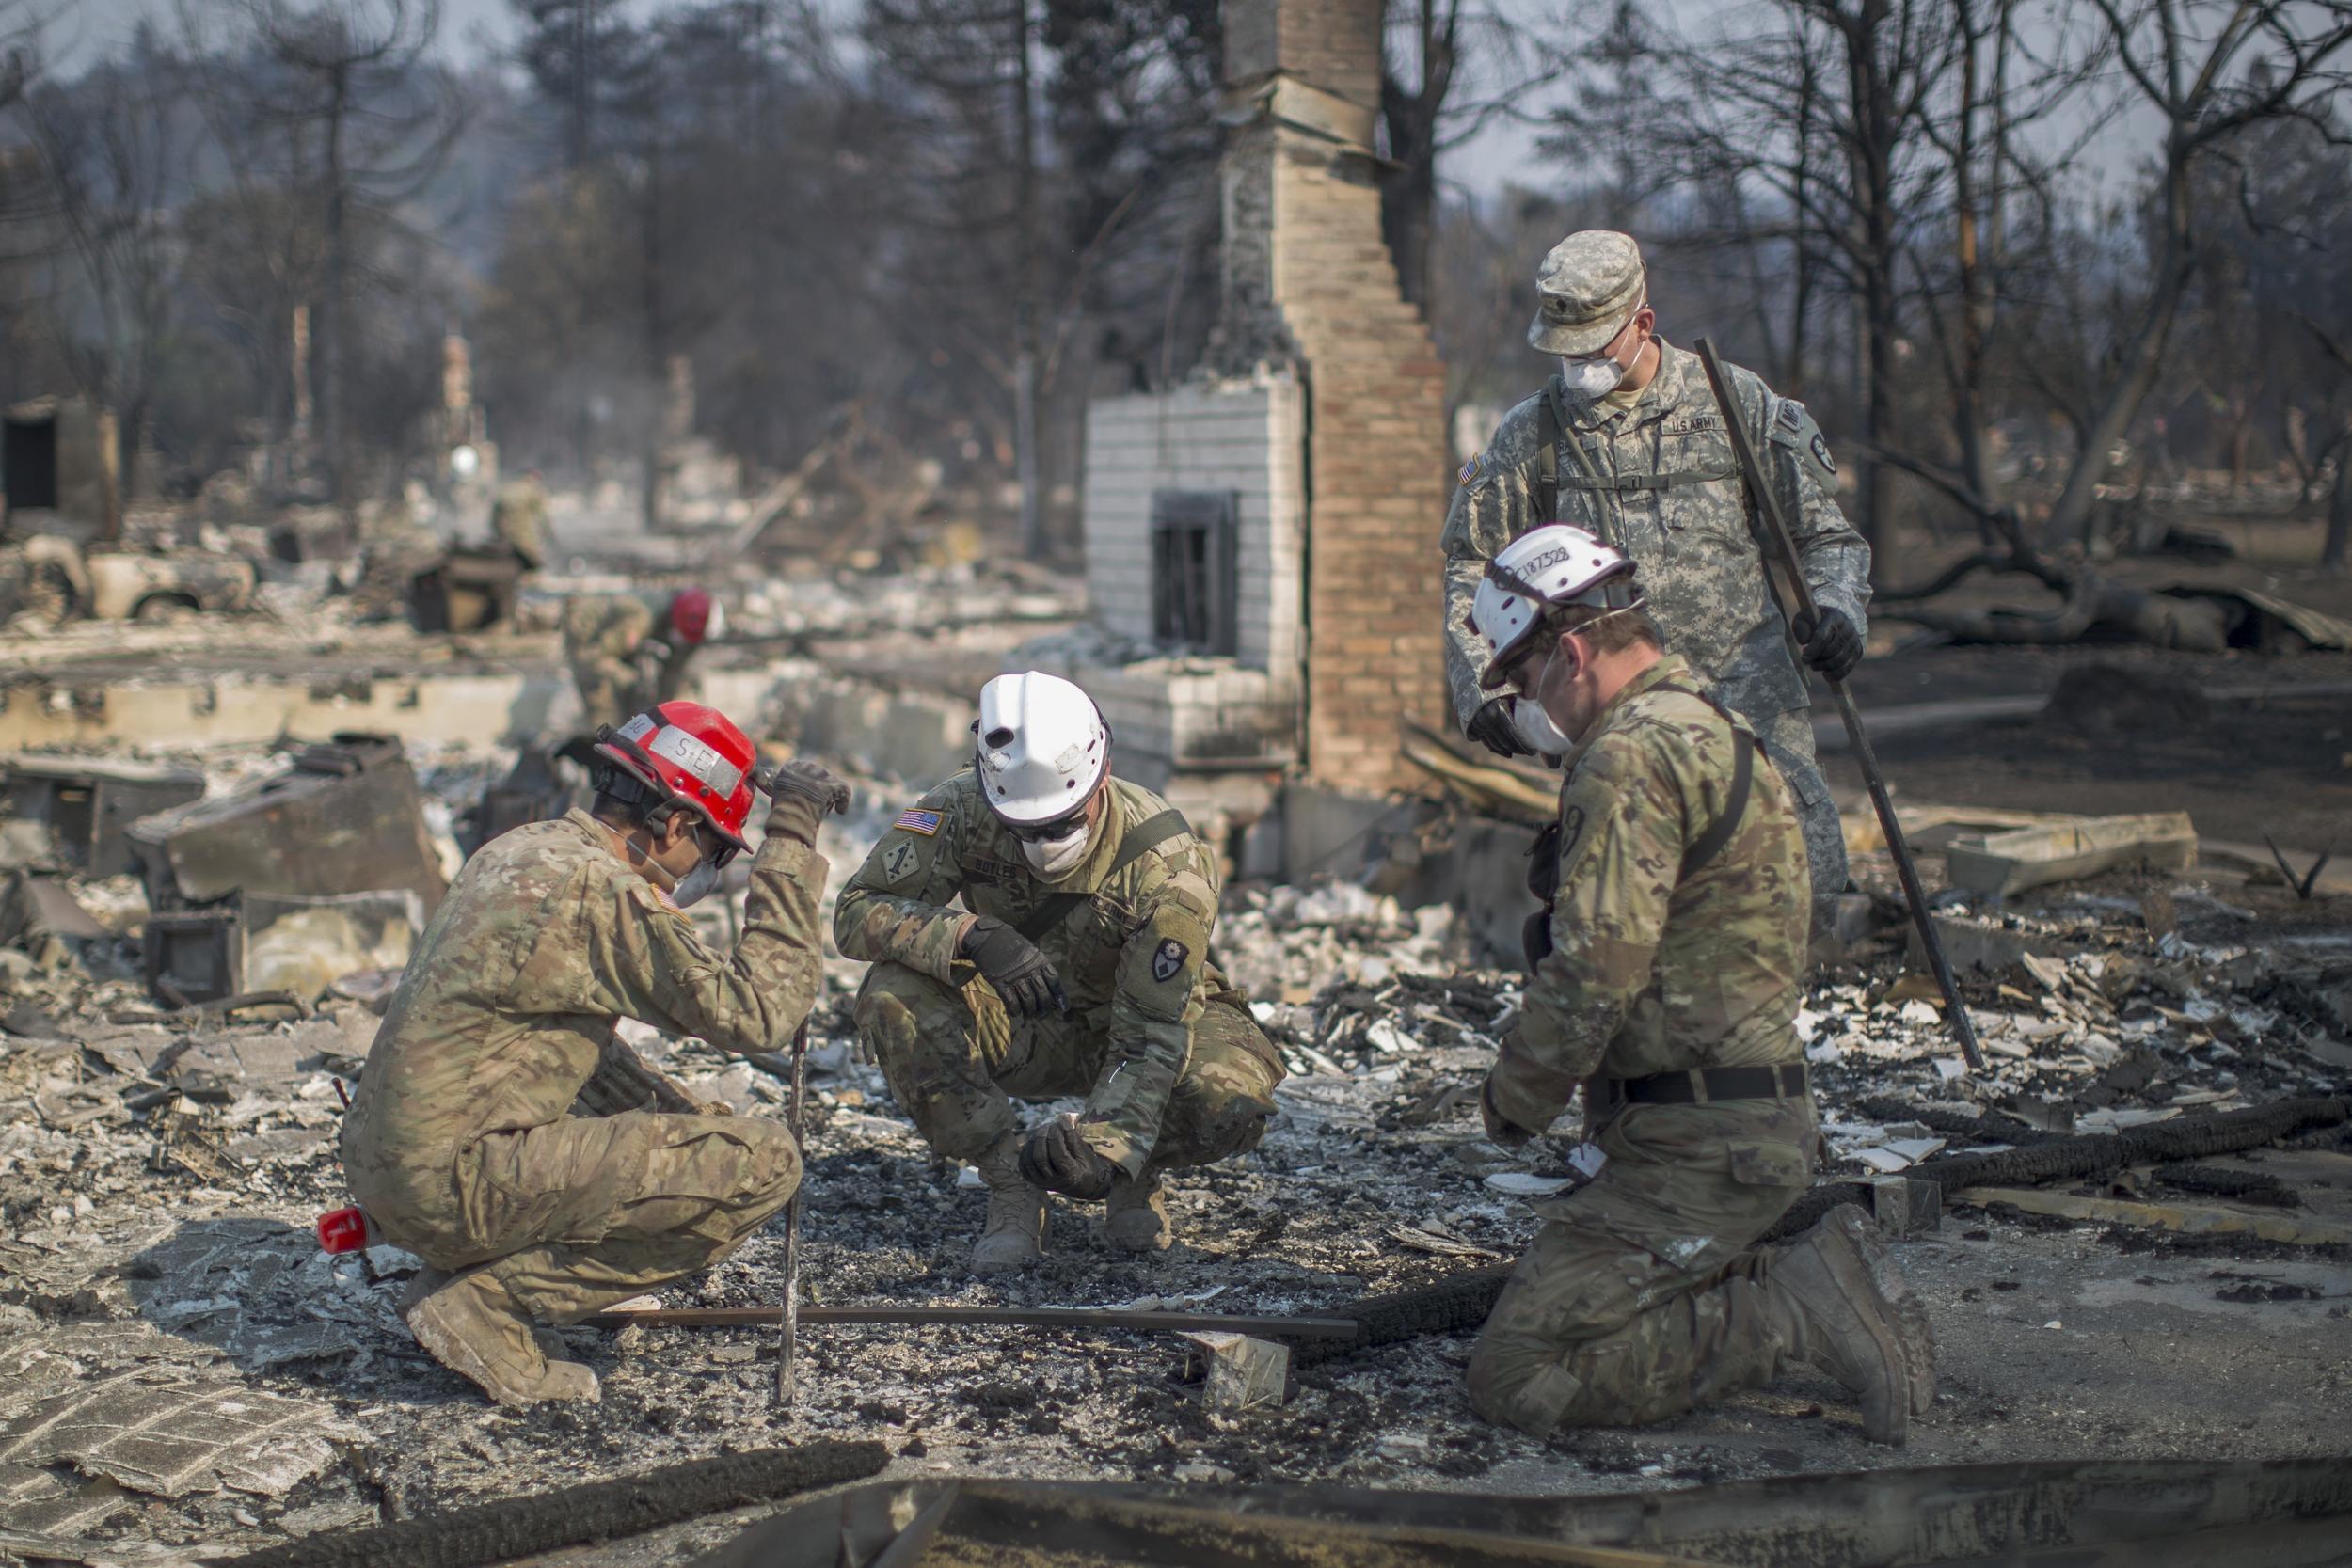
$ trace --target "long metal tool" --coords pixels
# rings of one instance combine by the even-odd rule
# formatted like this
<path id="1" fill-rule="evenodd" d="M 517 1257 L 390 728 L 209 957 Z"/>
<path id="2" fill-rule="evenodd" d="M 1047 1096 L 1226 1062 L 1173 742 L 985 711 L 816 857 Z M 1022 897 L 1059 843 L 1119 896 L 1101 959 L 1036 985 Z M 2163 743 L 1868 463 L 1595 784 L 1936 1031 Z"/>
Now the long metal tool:
<path id="1" fill-rule="evenodd" d="M 800 1161 L 800 1180 L 787 1203 L 785 1274 L 782 1305 L 775 1317 L 780 1323 L 774 1401 L 776 1410 L 789 1409 L 796 1393 L 796 1345 L 800 1308 L 800 1222 L 803 1197 L 808 1178 L 808 1160 L 803 1127 L 808 1025 L 804 1019 L 796 1032 L 792 1048 L 789 1125 Z"/>
<path id="2" fill-rule="evenodd" d="M 960 1325 L 1169 1332 L 1230 1331 L 1267 1338 L 1356 1339 L 1361 1328 L 1355 1318 L 1263 1316 L 1110 1308 L 900 1306 L 878 1305 L 811 1306 L 798 1310 L 797 1321 L 812 1323 L 848 1325 Z M 612 1330 L 639 1325 L 682 1328 L 758 1326 L 781 1321 L 783 1309 L 776 1307 L 665 1309 L 603 1313 L 582 1320 L 591 1326 Z"/>
<path id="3" fill-rule="evenodd" d="M 1857 708 L 1843 680 L 1830 679 L 1828 683 L 1859 764 L 1950 1022 L 1970 1070 L 1981 1072 L 1983 1064 L 1972 1022 L 1959 992 L 1926 904 L 1915 863 Z M 1720 360 L 1709 340 L 1703 337 L 1694 340 L 1724 419 L 1725 432 L 1770 546 L 1780 557 L 1800 614 L 1790 615 L 1768 565 L 1766 581 L 1789 626 L 1811 625 L 1820 612 L 1777 495 L 1766 480 Z"/>

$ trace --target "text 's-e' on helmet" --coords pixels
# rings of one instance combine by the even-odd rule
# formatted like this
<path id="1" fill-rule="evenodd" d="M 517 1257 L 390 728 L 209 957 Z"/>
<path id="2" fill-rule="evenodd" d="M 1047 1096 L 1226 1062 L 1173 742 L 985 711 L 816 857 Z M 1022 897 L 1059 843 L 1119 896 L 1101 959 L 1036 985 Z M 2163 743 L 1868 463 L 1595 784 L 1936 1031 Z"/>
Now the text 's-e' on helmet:
<path id="1" fill-rule="evenodd" d="M 696 703 L 674 700 L 639 714 L 618 728 L 600 727 L 595 752 L 657 796 L 659 816 L 682 807 L 694 810 L 737 850 L 749 848 L 743 834 L 755 797 L 751 778 L 755 760 L 755 748 L 742 731 L 720 710 Z"/>

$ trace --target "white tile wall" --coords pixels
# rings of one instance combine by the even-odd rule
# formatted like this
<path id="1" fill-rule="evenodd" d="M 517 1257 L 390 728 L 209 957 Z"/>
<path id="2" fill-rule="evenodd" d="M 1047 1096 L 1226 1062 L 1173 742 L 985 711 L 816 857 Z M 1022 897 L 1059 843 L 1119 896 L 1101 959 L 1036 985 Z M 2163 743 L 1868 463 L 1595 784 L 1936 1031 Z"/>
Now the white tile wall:
<path id="1" fill-rule="evenodd" d="M 1151 622 L 1150 523 L 1152 494 L 1167 488 L 1233 491 L 1240 495 L 1240 665 L 1295 681 L 1302 659 L 1303 393 L 1289 376 L 1270 375 L 1248 380 L 1195 382 L 1163 393 L 1098 400 L 1089 404 L 1083 520 L 1089 586 L 1096 614 L 1105 625 L 1132 633 Z"/>

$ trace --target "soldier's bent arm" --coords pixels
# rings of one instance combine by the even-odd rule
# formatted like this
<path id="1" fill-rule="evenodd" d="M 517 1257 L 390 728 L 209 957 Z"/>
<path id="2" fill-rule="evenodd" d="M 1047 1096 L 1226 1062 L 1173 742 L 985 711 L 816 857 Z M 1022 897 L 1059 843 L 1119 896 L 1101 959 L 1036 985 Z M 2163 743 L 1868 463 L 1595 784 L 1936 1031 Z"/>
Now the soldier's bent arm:
<path id="1" fill-rule="evenodd" d="M 845 958 L 866 962 L 897 961 L 950 986 L 960 981 L 954 970 L 961 939 L 976 917 L 952 904 L 961 886 L 961 856 L 964 828 L 958 792 L 946 784 L 929 792 L 885 832 L 838 897 L 834 921 L 834 942 Z"/>
<path id="2" fill-rule="evenodd" d="M 1836 467 L 1820 430 L 1801 403 L 1779 397 L 1751 375 L 1743 394 L 1750 402 L 1750 422 L 1796 545 L 1804 578 L 1822 608 L 1842 610 L 1859 630 L 1867 633 L 1871 552 L 1868 545 L 1845 516 L 1836 498 Z"/>
<path id="3" fill-rule="evenodd" d="M 1565 1109 L 1578 1083 L 1595 1070 L 1635 1001 L 1649 987 L 1686 837 L 1683 801 L 1671 771 L 1653 754 L 1661 742 L 1659 732 L 1647 729 L 1604 735 L 1579 762 L 1564 799 L 1560 880 L 1552 925 L 1553 948 L 1530 978 L 1523 1019 L 1501 1053 L 1487 1081 L 1497 1109 L 1515 1125 L 1540 1132 Z"/>
<path id="4" fill-rule="evenodd" d="M 1445 559 L 1445 664 L 1458 724 L 1466 724 L 1491 693 L 1481 693 L 1476 682 L 1487 660 L 1483 640 L 1468 627 L 1467 617 L 1486 561 L 1520 533 L 1549 519 L 1539 516 L 1534 494 L 1541 395 L 1515 406 L 1498 427 L 1488 448 L 1463 467 L 1440 538 Z"/>
<path id="5" fill-rule="evenodd" d="M 1172 1090 L 1186 1063 L 1191 1027 L 1200 1012 L 1200 975 L 1213 929 L 1217 893 L 1214 864 L 1198 842 L 1184 843 L 1148 872 L 1138 898 L 1139 923 L 1124 942 L 1118 965 L 1105 1064 L 1081 1116 L 1090 1143 L 1106 1158 L 1138 1176 L 1157 1139 Z"/>
<path id="6" fill-rule="evenodd" d="M 723 1051 L 744 1054 L 786 1050 L 813 1006 L 822 976 L 820 905 L 829 863 L 808 846 L 780 835 L 769 838 L 754 857 L 741 935 L 731 953 L 703 944 L 687 917 L 640 877 L 627 876 L 589 883 L 589 897 L 610 896 L 611 909 L 582 911 L 588 949 L 582 968 L 594 994 L 579 1009 L 637 1018 L 672 1033 L 696 1037 Z"/>

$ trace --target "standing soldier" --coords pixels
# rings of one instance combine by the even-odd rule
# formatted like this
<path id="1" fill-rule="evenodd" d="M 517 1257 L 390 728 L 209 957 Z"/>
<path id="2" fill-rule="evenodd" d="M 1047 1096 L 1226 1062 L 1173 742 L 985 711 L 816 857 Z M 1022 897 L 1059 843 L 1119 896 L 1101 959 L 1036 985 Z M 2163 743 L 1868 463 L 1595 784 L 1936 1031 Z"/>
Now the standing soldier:
<path id="1" fill-rule="evenodd" d="M 719 868 L 741 850 L 754 791 L 752 744 L 722 713 L 674 702 L 599 736 L 593 807 L 505 832 L 469 861 L 423 935 L 379 1029 L 341 1137 L 350 1191 L 380 1232 L 431 1265 L 403 1313 L 421 1347 L 505 1404 L 597 1398 L 597 1380 L 586 1366 L 548 1356 L 533 1323 L 565 1324 L 722 1259 L 787 1202 L 801 1176 L 793 1135 L 774 1121 L 708 1114 L 645 1069 L 613 1036 L 624 1016 L 741 1054 L 785 1050 L 810 1010 L 821 975 L 819 908 L 828 864 L 812 847 L 822 814 L 847 806 L 848 790 L 816 765 L 793 762 L 758 781 L 771 797 L 764 843 L 753 861 L 741 937 L 731 954 L 705 947 L 681 910 L 719 888 Z M 616 1114 L 570 1115 L 575 1100 Z"/>
<path id="2" fill-rule="evenodd" d="M 981 689 L 974 765 L 934 788 L 898 818 L 839 897 L 834 938 L 844 956 L 873 962 L 855 1004 L 860 1042 L 880 1061 L 896 1096 L 937 1154 L 976 1164 L 991 1196 L 972 1267 L 982 1274 L 1024 1267 L 1041 1255 L 1048 1189 L 1083 1200 L 1107 1199 L 1106 1231 L 1114 1244 L 1137 1252 L 1167 1248 L 1171 1237 L 1159 1173 L 1215 1162 L 1256 1147 L 1284 1069 L 1240 997 L 1206 960 L 1221 884 L 1214 856 L 1164 800 L 1110 775 L 1110 734 L 1090 698 L 1070 681 L 1034 672 L 995 677 Z M 1009 1098 L 1087 1097 L 1083 1113 L 1023 1130 Z"/>
<path id="3" fill-rule="evenodd" d="M 1838 816 L 1816 762 L 1806 685 L 1770 593 L 1723 417 L 1699 359 L 1659 338 L 1641 254 L 1629 235 L 1597 230 L 1570 234 L 1544 259 L 1537 284 L 1541 304 L 1528 333 L 1532 347 L 1560 358 L 1563 372 L 1506 414 L 1486 451 L 1464 466 L 1445 526 L 1448 672 L 1458 720 L 1470 736 L 1502 755 L 1565 751 L 1536 716 L 1481 687 L 1484 647 L 1465 623 L 1486 562 L 1531 528 L 1556 521 L 1581 527 L 1639 564 L 1648 610 L 1699 683 L 1753 727 L 1797 797 L 1812 872 L 1815 936 L 1827 931 L 1848 872 Z M 1777 396 L 1753 372 L 1732 366 L 1728 373 L 1752 439 L 1771 469 L 1821 612 L 1819 624 L 1793 628 L 1806 665 L 1841 679 L 1863 657 L 1870 552 L 1834 500 L 1836 467 L 1819 429 L 1800 403 Z"/>
<path id="4" fill-rule="evenodd" d="M 1517 1148 L 1547 1129 L 1583 1084 L 1587 1135 L 1606 1156 L 1596 1179 L 1538 1209 L 1547 1219 L 1481 1332 L 1469 1370 L 1470 1398 L 1482 1415 L 1541 1436 L 1567 1427 L 1653 1422 L 1766 1381 L 1784 1366 L 1809 1362 L 1857 1394 L 1868 1436 L 1894 1445 L 1933 1397 L 1932 1349 L 1923 1316 L 1854 1205 L 1841 1205 L 1789 1248 L 1766 1252 L 1755 1244 L 1808 1187 L 1819 1127 L 1793 1022 L 1805 943 L 1808 868 L 1791 794 L 1745 720 L 1706 696 L 1684 657 L 1664 654 L 1626 557 L 1581 531 L 1553 524 L 1526 532 L 1486 567 L 1473 597 L 1483 691 L 1516 690 L 1569 741 L 1549 929 L 1534 943 L 1524 1010 L 1486 1079 L 1480 1103 L 1490 1136 Z"/>
<path id="5" fill-rule="evenodd" d="M 522 478 L 501 487 L 494 497 L 490 523 L 493 537 L 511 547 L 526 571 L 535 571 L 546 565 L 549 554 L 548 493 L 539 469 L 529 470 Z"/>
<path id="6" fill-rule="evenodd" d="M 665 627 L 657 633 L 653 611 L 635 595 L 575 595 L 564 604 L 563 628 L 565 657 L 583 704 L 585 729 L 622 723 L 628 716 L 685 696 L 691 656 L 710 635 L 723 629 L 723 613 L 705 589 L 691 587 L 678 591 L 669 602 Z"/>

